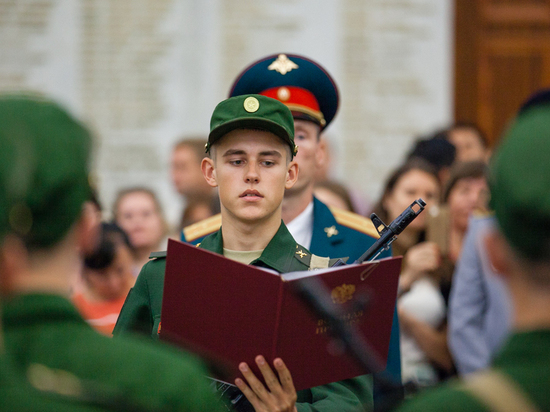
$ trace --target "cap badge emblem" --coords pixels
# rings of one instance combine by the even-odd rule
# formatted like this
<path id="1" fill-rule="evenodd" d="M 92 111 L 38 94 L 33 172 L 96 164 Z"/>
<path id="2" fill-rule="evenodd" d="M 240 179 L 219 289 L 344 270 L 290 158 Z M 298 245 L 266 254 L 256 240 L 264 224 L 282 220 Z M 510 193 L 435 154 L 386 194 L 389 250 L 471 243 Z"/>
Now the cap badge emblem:
<path id="1" fill-rule="evenodd" d="M 256 112 L 259 108 L 260 104 L 256 97 L 249 97 L 245 99 L 243 104 L 244 108 L 247 112 L 252 113 Z"/>
<path id="2" fill-rule="evenodd" d="M 277 91 L 277 97 L 280 101 L 284 102 L 289 100 L 290 96 L 290 92 L 288 88 L 284 87 L 280 87 Z"/>
<path id="3" fill-rule="evenodd" d="M 299 66 L 288 58 L 285 54 L 280 54 L 275 61 L 274 61 L 268 66 L 268 70 L 274 70 L 278 72 L 282 75 L 284 75 L 294 69 L 297 69 Z"/>

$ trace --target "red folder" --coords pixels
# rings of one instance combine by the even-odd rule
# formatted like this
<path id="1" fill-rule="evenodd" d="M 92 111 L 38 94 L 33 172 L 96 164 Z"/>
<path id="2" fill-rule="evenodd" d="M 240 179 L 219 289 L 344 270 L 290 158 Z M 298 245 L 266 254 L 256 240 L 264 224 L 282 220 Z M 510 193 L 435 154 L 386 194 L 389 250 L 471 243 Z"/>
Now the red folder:
<path id="1" fill-rule="evenodd" d="M 168 245 L 161 322 L 160 338 L 185 346 L 230 366 L 230 383 L 240 374 L 236 366 L 243 360 L 261 377 L 253 359 L 261 353 L 271 363 L 274 358 L 281 357 L 291 372 L 296 391 L 358 376 L 366 373 L 352 357 L 340 351 L 331 336 L 327 320 L 320 318 L 294 293 L 293 282 L 321 280 L 331 293 L 331 303 L 343 311 L 344 320 L 358 329 L 382 363 L 386 364 L 401 262 L 401 258 L 389 258 L 367 263 L 320 270 L 298 272 L 282 275 L 230 260 L 220 255 L 171 239 Z M 365 310 L 357 307 L 357 300 L 367 293 L 370 302 Z"/>

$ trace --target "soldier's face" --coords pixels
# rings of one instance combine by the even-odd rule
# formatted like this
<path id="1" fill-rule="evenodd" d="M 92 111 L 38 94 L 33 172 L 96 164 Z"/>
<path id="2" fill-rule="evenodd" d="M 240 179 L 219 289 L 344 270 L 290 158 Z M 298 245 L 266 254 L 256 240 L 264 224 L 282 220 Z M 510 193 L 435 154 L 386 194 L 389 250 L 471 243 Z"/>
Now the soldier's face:
<path id="1" fill-rule="evenodd" d="M 216 143 L 213 159 L 204 159 L 202 166 L 204 175 L 208 183 L 219 188 L 219 193 L 223 219 L 234 218 L 240 221 L 252 222 L 272 218 L 280 220 L 281 205 L 285 189 L 290 188 L 297 180 L 298 167 L 295 162 L 289 162 L 290 152 L 288 147 L 280 138 L 266 131 L 237 129 L 226 135 Z"/>
<path id="2" fill-rule="evenodd" d="M 309 121 L 294 119 L 295 127 L 295 143 L 298 147 L 298 152 L 295 159 L 299 166 L 300 171 L 298 181 L 294 187 L 288 191 L 294 193 L 303 191 L 308 186 L 313 184 L 317 169 L 321 166 L 324 156 L 324 154 L 318 138 L 320 131 L 320 127 L 314 123 Z"/>

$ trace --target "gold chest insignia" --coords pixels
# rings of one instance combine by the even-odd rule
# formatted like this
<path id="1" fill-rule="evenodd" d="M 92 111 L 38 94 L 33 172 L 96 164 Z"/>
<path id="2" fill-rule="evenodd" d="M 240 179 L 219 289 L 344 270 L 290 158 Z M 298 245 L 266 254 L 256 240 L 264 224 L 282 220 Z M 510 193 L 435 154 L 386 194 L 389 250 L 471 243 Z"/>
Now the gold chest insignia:
<path id="1" fill-rule="evenodd" d="M 301 257 L 299 258 L 303 258 L 308 255 L 306 254 L 308 253 L 306 253 L 301 250 L 300 250 L 295 253 Z"/>
<path id="2" fill-rule="evenodd" d="M 299 66 L 288 58 L 285 54 L 280 54 L 275 61 L 268 66 L 268 70 L 274 70 L 278 72 L 283 75 L 284 75 L 294 69 L 297 69 Z"/>
<path id="3" fill-rule="evenodd" d="M 330 238 L 333 236 L 338 235 L 339 232 L 338 231 L 334 225 L 333 226 L 324 228 L 324 230 L 327 234 L 327 237 Z"/>
<path id="4" fill-rule="evenodd" d="M 333 302 L 338 304 L 342 304 L 352 299 L 356 289 L 354 285 L 350 285 L 344 284 L 334 288 L 331 293 L 331 297 Z"/>

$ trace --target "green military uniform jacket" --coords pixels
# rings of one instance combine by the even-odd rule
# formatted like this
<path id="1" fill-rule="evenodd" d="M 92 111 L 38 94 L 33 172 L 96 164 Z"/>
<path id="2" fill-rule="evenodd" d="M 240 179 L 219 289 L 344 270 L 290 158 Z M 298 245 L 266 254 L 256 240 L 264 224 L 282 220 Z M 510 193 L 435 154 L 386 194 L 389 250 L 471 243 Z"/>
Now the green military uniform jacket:
<path id="1" fill-rule="evenodd" d="M 161 257 L 148 262 L 142 269 L 134 286 L 128 296 L 121 312 L 113 333 L 118 335 L 133 331 L 158 338 L 162 301 L 165 265 L 165 259 Z M 369 375 L 313 388 L 298 392 L 298 400 L 297 407 L 299 412 L 314 411 L 323 412 L 336 411 L 358 411 L 372 407 L 372 381 Z M 308 250 L 297 244 L 282 222 L 279 230 L 263 251 L 260 257 L 250 264 L 269 268 L 281 273 L 309 269 L 311 256 Z M 199 247 L 223 255 L 223 241 L 220 227 L 218 231 L 208 236 L 200 243 Z"/>
<path id="2" fill-rule="evenodd" d="M 550 397 L 549 393 L 550 377 L 550 329 L 517 333 L 513 335 L 496 358 L 491 369 L 502 373 L 518 387 L 540 411 L 550 411 Z M 476 396 L 464 389 L 458 381 L 426 392 L 407 402 L 400 407 L 398 412 L 421 411 L 425 412 L 434 411 L 449 411 L 488 412 L 492 410 Z"/>
<path id="3" fill-rule="evenodd" d="M 93 400 L 67 394 L 62 394 L 55 391 L 55 388 L 39 388 L 40 383 L 33 379 L 33 384 L 27 379 L 25 371 L 20 370 L 15 367 L 10 357 L 4 354 L 0 358 L 0 410 L 5 411 L 29 411 L 52 412 L 88 412 L 105 410 Z M 40 364 L 38 368 L 43 367 Z"/>
<path id="4" fill-rule="evenodd" d="M 208 373 L 197 358 L 166 346 L 154 345 L 128 338 L 115 340 L 99 334 L 85 322 L 71 303 L 61 296 L 44 294 L 28 294 L 2 300 L 2 313 L 6 351 L 19 371 L 25 371 L 30 381 L 37 387 L 74 397 L 76 405 L 87 400 L 105 409 L 119 410 L 166 411 L 218 411 L 223 410 L 211 390 L 208 380 L 204 376 Z"/>

